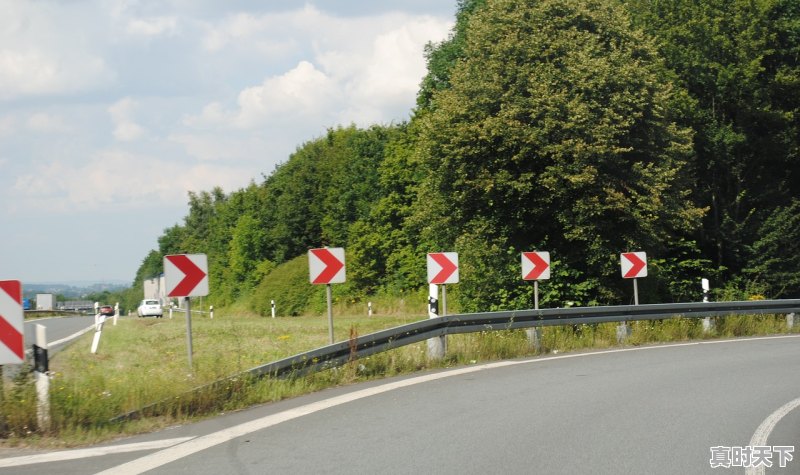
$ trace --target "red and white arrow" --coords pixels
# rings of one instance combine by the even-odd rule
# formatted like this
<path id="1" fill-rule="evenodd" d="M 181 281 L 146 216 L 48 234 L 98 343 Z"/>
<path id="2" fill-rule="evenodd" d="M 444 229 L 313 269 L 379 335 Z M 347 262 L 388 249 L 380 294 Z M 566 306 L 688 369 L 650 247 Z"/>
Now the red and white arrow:
<path id="1" fill-rule="evenodd" d="M 309 250 L 309 276 L 312 284 L 323 284 L 342 283 L 346 280 L 345 257 L 344 248 L 320 248 Z"/>
<path id="2" fill-rule="evenodd" d="M 22 364 L 24 360 L 24 333 L 23 329 L 24 315 L 22 304 L 22 289 L 21 282 L 16 280 L 0 281 L 0 364 Z"/>
<path id="3" fill-rule="evenodd" d="M 459 283 L 458 253 L 454 252 L 444 252 L 442 253 L 429 253 L 427 256 L 427 268 L 428 280 L 430 284 L 434 284 L 441 285 Z"/>
<path id="4" fill-rule="evenodd" d="M 186 297 L 205 296 L 209 294 L 207 258 L 205 254 L 181 254 L 177 255 L 168 255 L 164 257 L 165 284 L 167 289 L 166 293 L 168 297 Z"/>
<path id="5" fill-rule="evenodd" d="M 623 278 L 641 278 L 647 276 L 647 260 L 645 252 L 629 252 L 621 254 L 621 272 Z"/>
<path id="6" fill-rule="evenodd" d="M 521 259 L 522 275 L 524 280 L 545 280 L 550 278 L 550 254 L 546 251 L 536 251 L 534 252 L 523 252 Z"/>

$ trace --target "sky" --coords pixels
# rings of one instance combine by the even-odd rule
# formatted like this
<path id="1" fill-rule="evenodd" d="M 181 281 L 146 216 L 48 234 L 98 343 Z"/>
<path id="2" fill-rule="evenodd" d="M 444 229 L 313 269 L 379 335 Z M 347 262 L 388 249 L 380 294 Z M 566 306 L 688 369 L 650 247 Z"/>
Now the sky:
<path id="1" fill-rule="evenodd" d="M 165 0 L 0 0 L 0 163 L 0 280 L 31 282 L 132 282 L 140 264 L 164 230 L 187 216 L 188 191 L 204 191 L 219 185 L 227 193 L 264 179 L 299 146 L 336 126 L 400 123 L 410 117 L 425 69 L 424 46 L 446 39 L 453 25 L 458 0 L 271 0 L 267 1 Z"/>

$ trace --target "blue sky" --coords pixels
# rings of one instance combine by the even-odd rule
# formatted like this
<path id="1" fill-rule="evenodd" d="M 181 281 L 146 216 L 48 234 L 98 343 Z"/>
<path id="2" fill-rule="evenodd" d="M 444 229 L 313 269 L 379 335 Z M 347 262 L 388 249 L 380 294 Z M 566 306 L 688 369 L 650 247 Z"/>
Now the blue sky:
<path id="1" fill-rule="evenodd" d="M 23 1 L 0 0 L 0 213 L 0 278 L 28 282 L 99 281 L 132 281 L 135 271 L 164 229 L 182 220 L 187 210 L 187 193 L 221 186 L 227 193 L 269 174 L 299 146 L 335 125 L 399 122 L 409 117 L 420 81 L 425 72 L 423 45 L 445 39 L 453 23 L 458 0 L 300 1 L 122 0 Z"/>

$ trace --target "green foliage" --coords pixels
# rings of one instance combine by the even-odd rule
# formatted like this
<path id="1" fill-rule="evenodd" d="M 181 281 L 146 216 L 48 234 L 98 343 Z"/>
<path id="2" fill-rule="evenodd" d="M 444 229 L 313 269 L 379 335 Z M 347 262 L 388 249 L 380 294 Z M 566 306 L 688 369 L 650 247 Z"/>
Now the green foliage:
<path id="1" fill-rule="evenodd" d="M 754 280 L 765 285 L 764 294 L 773 298 L 785 297 L 794 298 L 800 297 L 800 243 L 797 238 L 800 233 L 800 200 L 796 199 L 789 206 L 777 208 L 765 221 L 760 230 L 758 239 L 750 249 L 750 259 L 751 266 L 744 271 Z"/>
<path id="2" fill-rule="evenodd" d="M 703 213 L 687 200 L 691 182 L 682 169 L 691 152 L 690 131 L 674 124 L 673 92 L 668 83 L 671 75 L 660 64 L 652 41 L 628 27 L 626 15 L 611 2 L 521 2 L 495 1 L 476 11 L 468 24 L 466 44 L 461 59 L 451 71 L 450 87 L 434 94 L 434 109 L 423 116 L 419 148 L 428 172 L 421 186 L 410 225 L 419 234 L 422 248 L 446 248 L 462 238 L 506 242 L 498 248 L 526 249 L 535 244 L 551 247 L 568 266 L 594 276 L 610 277 L 618 269 L 613 258 L 621 249 L 644 248 L 656 253 L 666 247 L 667 238 L 691 231 Z M 612 292 L 594 298 L 609 303 L 616 294 Z M 487 266 L 494 259 L 486 254 Z"/>
<path id="3" fill-rule="evenodd" d="M 695 158 L 692 169 L 697 173 L 699 185 L 694 191 L 694 199 L 702 206 L 710 208 L 700 236 L 701 247 L 716 267 L 726 267 L 728 276 L 738 273 L 747 263 L 747 246 L 759 238 L 756 233 L 775 207 L 788 204 L 788 198 L 800 194 L 800 63 L 800 4 L 794 0 L 726 0 L 653 2 L 648 0 L 627 0 L 636 24 L 657 37 L 660 52 L 695 102 L 688 115 L 689 123 L 695 131 Z"/>
<path id="4" fill-rule="evenodd" d="M 252 310 L 263 316 L 271 316 L 271 301 L 275 299 L 277 316 L 295 316 L 304 314 L 313 300 L 324 300 L 324 286 L 312 285 L 309 280 L 307 255 L 304 254 L 278 266 L 261 280 L 250 299 Z"/>

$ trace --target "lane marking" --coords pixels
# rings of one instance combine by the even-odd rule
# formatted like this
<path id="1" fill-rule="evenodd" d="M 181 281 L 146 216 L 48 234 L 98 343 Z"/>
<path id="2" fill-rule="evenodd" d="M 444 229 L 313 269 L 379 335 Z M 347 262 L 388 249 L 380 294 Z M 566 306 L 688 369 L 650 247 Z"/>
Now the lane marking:
<path id="1" fill-rule="evenodd" d="M 194 438 L 184 443 L 147 455 L 96 474 L 97 475 L 137 475 L 181 459 L 244 435 L 274 426 L 281 423 L 360 399 L 419 384 L 490 369 L 576 358 L 619 353 L 712 344 L 748 342 L 758 340 L 768 340 L 800 337 L 799 335 L 749 338 L 733 340 L 688 342 L 675 344 L 606 350 L 595 352 L 571 354 L 525 360 L 505 361 L 489 363 L 481 365 L 456 369 L 414 377 L 352 392 L 270 415 L 202 436 Z"/>
<path id="2" fill-rule="evenodd" d="M 784 405 L 768 416 L 758 427 L 752 437 L 749 443 L 749 447 L 762 446 L 766 446 L 768 438 L 774 428 L 780 421 L 784 417 L 790 412 L 800 406 L 800 397 Z M 746 475 L 761 475 L 765 474 L 765 468 L 762 464 L 757 467 L 750 466 L 746 468 Z"/>
<path id="3" fill-rule="evenodd" d="M 122 453 L 138 451 L 159 449 L 172 446 L 187 441 L 194 437 L 182 437 L 180 438 L 167 439 L 149 442 L 145 442 L 94 448 L 60 451 L 44 454 L 31 455 L 0 459 L 0 468 L 28 465 L 36 463 L 55 462 Z"/>

